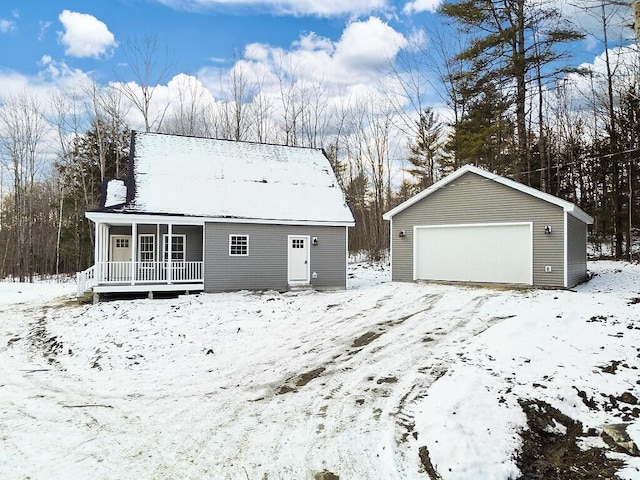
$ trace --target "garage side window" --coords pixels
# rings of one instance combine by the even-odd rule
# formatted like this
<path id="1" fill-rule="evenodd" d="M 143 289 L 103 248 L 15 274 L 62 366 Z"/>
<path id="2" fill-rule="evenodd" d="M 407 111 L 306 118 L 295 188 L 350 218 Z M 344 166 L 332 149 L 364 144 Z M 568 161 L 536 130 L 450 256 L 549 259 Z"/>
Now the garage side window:
<path id="1" fill-rule="evenodd" d="M 249 256 L 249 235 L 229 235 L 229 256 Z"/>

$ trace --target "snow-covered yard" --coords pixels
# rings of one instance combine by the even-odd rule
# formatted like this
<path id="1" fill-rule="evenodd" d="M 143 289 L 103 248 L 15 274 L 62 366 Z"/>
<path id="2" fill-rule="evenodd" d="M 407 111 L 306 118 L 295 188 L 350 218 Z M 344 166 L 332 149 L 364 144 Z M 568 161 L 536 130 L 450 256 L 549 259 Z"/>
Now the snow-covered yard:
<path id="1" fill-rule="evenodd" d="M 219 479 L 428 479 L 431 465 L 443 479 L 516 479 L 520 474 L 516 459 L 522 447 L 521 431 L 528 426 L 520 399 L 537 399 L 582 423 L 582 431 L 594 434 L 580 439 L 582 446 L 605 446 L 599 435 L 604 424 L 628 422 L 627 434 L 640 445 L 639 395 L 640 327 L 640 266 L 625 263 L 595 262 L 589 265 L 596 277 L 572 291 L 495 289 L 428 284 L 393 284 L 379 267 L 354 266 L 348 290 L 337 292 L 245 292 L 189 296 L 163 300 L 112 301 L 94 305 L 77 305 L 70 301 L 73 285 L 0 283 L 0 479 L 214 478 Z M 619 470 L 620 478 L 640 479 L 639 457 L 607 453 L 628 463 Z M 550 424 L 550 433 L 565 434 L 566 424 Z"/>

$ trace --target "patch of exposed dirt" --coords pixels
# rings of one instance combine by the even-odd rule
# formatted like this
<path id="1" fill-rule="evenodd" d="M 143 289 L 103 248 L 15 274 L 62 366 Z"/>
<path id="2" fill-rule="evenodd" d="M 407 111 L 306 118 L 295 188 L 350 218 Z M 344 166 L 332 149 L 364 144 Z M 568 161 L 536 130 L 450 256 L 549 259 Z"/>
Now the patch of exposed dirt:
<path id="1" fill-rule="evenodd" d="M 28 335 L 28 339 L 32 346 L 39 350 L 47 361 L 51 364 L 57 362 L 56 356 L 63 350 L 63 343 L 55 336 L 51 336 L 47 329 L 46 321 L 46 317 L 42 316 L 33 324 Z"/>
<path id="2" fill-rule="evenodd" d="M 527 417 L 528 430 L 522 433 L 523 446 L 516 462 L 521 472 L 520 480 L 549 480 L 618 479 L 616 472 L 624 463 L 619 460 L 607 458 L 603 449 L 595 448 L 584 451 L 577 446 L 577 438 L 586 436 L 580 423 L 563 414 L 545 402 L 530 400 L 521 400 L 520 404 Z"/>
<path id="3" fill-rule="evenodd" d="M 330 471 L 324 470 L 324 471 L 316 473 L 314 476 L 314 480 L 340 480 L 338 476 Z"/>
<path id="4" fill-rule="evenodd" d="M 436 470 L 431 462 L 429 452 L 426 446 L 419 447 L 418 453 L 420 461 L 428 476 L 430 480 L 441 480 L 442 478 Z"/>
<path id="5" fill-rule="evenodd" d="M 363 347 L 369 344 L 373 341 L 381 336 L 383 332 L 367 332 L 353 341 L 352 346 L 354 348 L 358 348 Z"/>
<path id="6" fill-rule="evenodd" d="M 325 371 L 325 367 L 320 367 L 313 370 L 304 373 L 300 375 L 300 376 L 296 382 L 296 387 L 301 387 L 306 385 L 312 380 L 318 377 Z"/>
<path id="7" fill-rule="evenodd" d="M 295 392 L 297 387 L 302 387 L 308 384 L 312 380 L 317 378 L 325 371 L 326 367 L 320 367 L 304 373 L 303 373 L 298 376 L 287 379 L 286 383 L 281 386 L 277 391 L 276 394 L 280 395 L 288 393 Z M 295 386 L 290 385 L 295 380 L 294 384 Z"/>

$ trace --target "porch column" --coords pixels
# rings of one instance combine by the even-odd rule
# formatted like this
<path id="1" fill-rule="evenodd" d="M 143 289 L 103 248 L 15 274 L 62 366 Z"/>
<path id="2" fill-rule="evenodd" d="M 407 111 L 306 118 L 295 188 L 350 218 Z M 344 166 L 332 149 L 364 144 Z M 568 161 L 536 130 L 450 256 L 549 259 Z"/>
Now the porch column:
<path id="1" fill-rule="evenodd" d="M 134 285 L 136 280 L 136 274 L 135 261 L 137 254 L 137 223 L 132 223 L 132 235 L 131 258 L 131 284 Z"/>
<path id="2" fill-rule="evenodd" d="M 95 270 L 94 274 L 97 279 L 101 279 L 101 272 L 100 266 L 102 251 L 102 236 L 103 226 L 101 223 L 95 222 L 94 239 L 94 266 Z"/>
<path id="3" fill-rule="evenodd" d="M 154 268 L 154 278 L 158 281 L 162 280 L 163 259 L 162 255 L 162 242 L 161 227 L 160 223 L 156 223 L 156 242 L 154 254 L 155 265 Z"/>
<path id="4" fill-rule="evenodd" d="M 168 222 L 168 247 L 167 245 L 168 260 L 167 269 L 168 267 L 167 276 L 167 281 L 170 285 L 172 282 L 172 224 Z"/>
<path id="5" fill-rule="evenodd" d="M 108 225 L 102 224 L 101 234 L 102 238 L 101 242 L 102 250 L 100 256 L 100 261 L 105 262 L 109 260 L 109 238 L 110 240 L 109 234 L 110 230 Z"/>

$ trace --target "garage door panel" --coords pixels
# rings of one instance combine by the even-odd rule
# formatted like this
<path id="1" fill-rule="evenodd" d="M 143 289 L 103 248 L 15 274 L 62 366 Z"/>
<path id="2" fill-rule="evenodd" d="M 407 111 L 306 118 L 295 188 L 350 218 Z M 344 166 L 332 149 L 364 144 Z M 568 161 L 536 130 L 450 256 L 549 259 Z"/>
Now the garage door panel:
<path id="1" fill-rule="evenodd" d="M 515 283 L 532 284 L 532 243 L 531 224 L 517 224 L 466 225 L 456 226 L 416 227 L 414 248 L 415 262 L 415 279 L 501 283 Z"/>

